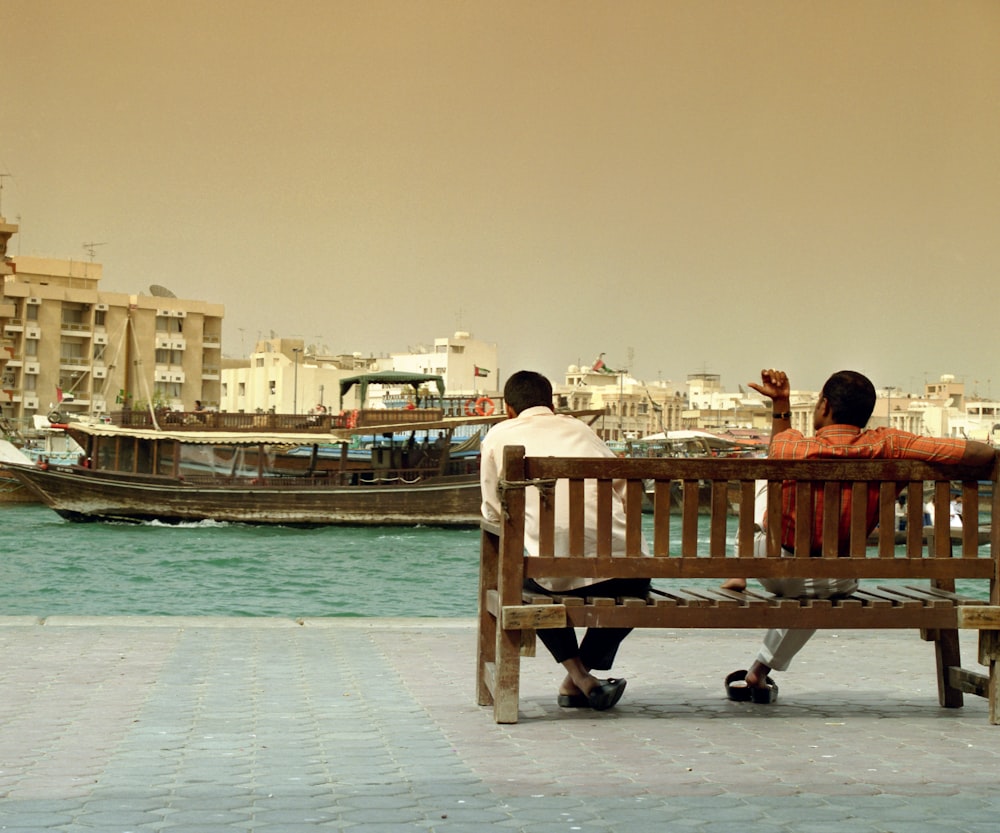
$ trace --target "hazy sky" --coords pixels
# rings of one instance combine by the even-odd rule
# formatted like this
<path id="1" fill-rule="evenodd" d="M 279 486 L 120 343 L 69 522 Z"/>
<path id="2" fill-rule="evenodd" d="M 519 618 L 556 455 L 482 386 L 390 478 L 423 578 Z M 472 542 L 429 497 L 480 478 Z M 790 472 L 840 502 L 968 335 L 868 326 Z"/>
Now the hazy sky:
<path id="1" fill-rule="evenodd" d="M 950 371 L 984 395 L 1000 396 L 1000 3 L 995 0 L 779 0 L 741 1 L 357 0 L 0 0 L 0 165 L 3 214 L 22 225 L 10 253 L 84 259 L 84 242 L 95 243 L 108 291 L 147 292 L 151 283 L 225 305 L 224 353 L 237 357 L 271 331 L 344 351 L 394 352 L 464 329 L 499 346 L 501 375 L 529 366 L 561 378 L 568 363 L 590 363 L 598 353 L 650 381 L 716 371 L 731 390 L 769 365 L 787 368 L 796 387 L 817 388 L 830 371 L 847 366 L 869 372 L 876 384 L 915 388 Z"/>

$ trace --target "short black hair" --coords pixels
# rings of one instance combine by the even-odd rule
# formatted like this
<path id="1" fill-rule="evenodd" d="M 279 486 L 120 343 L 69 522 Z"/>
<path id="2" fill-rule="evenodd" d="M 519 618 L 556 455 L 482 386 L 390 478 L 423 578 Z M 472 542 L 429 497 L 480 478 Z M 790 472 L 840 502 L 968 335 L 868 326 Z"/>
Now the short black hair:
<path id="1" fill-rule="evenodd" d="M 826 399 L 831 409 L 832 417 L 836 423 L 849 425 L 861 428 L 865 427 L 874 409 L 876 393 L 873 383 L 865 376 L 855 371 L 844 370 L 833 374 L 825 383 L 820 395 Z"/>
<path id="2" fill-rule="evenodd" d="M 534 371 L 521 370 L 509 377 L 504 388 L 504 399 L 506 404 L 512 408 L 514 412 L 518 414 L 530 407 L 542 406 L 552 409 L 553 393 L 551 382 L 543 375 Z"/>

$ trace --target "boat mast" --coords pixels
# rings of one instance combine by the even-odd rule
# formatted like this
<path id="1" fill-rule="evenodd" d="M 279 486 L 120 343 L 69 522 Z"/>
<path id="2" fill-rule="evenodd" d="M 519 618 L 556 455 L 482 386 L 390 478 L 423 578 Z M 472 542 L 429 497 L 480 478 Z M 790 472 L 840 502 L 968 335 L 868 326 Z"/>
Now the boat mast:
<path id="1" fill-rule="evenodd" d="M 132 407 L 130 403 L 131 393 L 131 385 L 132 345 L 131 341 L 133 328 L 132 323 L 132 315 L 135 305 L 131 297 L 130 299 L 126 314 L 125 331 L 125 355 L 124 384 L 122 396 L 122 409 L 130 411 Z"/>

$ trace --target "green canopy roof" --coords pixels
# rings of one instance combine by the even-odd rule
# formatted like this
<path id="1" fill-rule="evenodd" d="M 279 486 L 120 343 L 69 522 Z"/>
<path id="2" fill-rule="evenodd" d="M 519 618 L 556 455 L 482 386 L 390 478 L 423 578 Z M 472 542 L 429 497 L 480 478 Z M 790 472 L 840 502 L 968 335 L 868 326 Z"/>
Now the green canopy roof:
<path id="1" fill-rule="evenodd" d="M 442 376 L 430 374 L 410 373 L 398 371 L 383 371 L 345 378 L 340 380 L 340 407 L 343 408 L 343 400 L 345 395 L 354 385 L 358 385 L 360 390 L 360 400 L 363 408 L 366 399 L 368 386 L 373 384 L 384 385 L 411 385 L 415 391 L 425 384 L 433 382 L 437 387 L 442 398 L 445 394 L 445 384 Z"/>

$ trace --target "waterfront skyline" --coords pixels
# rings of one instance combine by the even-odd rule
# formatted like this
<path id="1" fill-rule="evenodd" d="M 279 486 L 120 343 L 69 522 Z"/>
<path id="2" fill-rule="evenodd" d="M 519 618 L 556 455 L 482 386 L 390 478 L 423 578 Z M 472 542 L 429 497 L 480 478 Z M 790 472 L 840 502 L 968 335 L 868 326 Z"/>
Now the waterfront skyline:
<path id="1" fill-rule="evenodd" d="M 90 243 L 108 291 L 147 292 L 151 284 L 226 305 L 224 352 L 242 356 L 271 331 L 343 352 L 396 352 L 463 329 L 500 347 L 500 378 L 525 365 L 561 379 L 567 364 L 589 365 L 601 351 L 610 367 L 629 366 L 638 378 L 682 380 L 689 372 L 718 372 L 729 390 L 756 378 L 761 366 L 785 366 L 797 388 L 816 389 L 833 369 L 855 367 L 883 386 L 913 390 L 947 372 L 990 395 L 1000 347 L 993 290 L 1000 270 L 1000 102 L 1000 4 L 989 2 L 703 2 L 318 2 L 98 0 L 5 0 L 0 12 L 3 95 L 0 102 L 1 213 L 22 226 L 8 253 L 86 259 Z"/>

